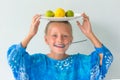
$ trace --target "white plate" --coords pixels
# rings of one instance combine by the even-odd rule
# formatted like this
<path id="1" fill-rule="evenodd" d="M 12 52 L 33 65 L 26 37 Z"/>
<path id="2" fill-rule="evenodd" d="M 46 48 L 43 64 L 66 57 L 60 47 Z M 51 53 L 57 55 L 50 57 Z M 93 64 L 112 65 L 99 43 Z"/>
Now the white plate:
<path id="1" fill-rule="evenodd" d="M 41 16 L 41 19 L 45 19 L 51 21 L 67 21 L 79 18 L 81 17 L 81 14 L 77 14 L 77 13 L 73 16 L 75 17 L 47 17 L 44 15 Z"/>

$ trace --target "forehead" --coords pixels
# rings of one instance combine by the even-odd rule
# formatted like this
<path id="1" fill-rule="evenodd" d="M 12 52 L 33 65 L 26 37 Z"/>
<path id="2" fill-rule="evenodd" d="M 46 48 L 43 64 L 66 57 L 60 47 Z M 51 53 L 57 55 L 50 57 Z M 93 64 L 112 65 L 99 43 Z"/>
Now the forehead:
<path id="1" fill-rule="evenodd" d="M 49 26 L 48 31 L 52 31 L 57 32 L 55 31 L 62 32 L 67 32 L 71 33 L 72 30 L 70 25 L 63 23 L 51 23 Z"/>
<path id="2" fill-rule="evenodd" d="M 70 23 L 65 21 L 66 22 L 62 21 L 64 22 L 52 22 L 48 23 L 47 27 L 46 28 L 46 33 L 48 30 L 55 29 L 64 30 L 71 31 L 72 33 L 72 28 Z"/>

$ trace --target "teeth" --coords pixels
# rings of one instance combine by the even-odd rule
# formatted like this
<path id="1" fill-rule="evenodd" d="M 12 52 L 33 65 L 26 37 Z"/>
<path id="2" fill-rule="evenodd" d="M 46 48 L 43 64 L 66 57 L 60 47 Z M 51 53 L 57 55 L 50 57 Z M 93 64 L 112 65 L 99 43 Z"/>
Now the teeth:
<path id="1" fill-rule="evenodd" d="M 64 44 L 60 44 L 58 45 L 53 45 L 56 47 L 60 48 L 64 48 L 66 46 Z"/>

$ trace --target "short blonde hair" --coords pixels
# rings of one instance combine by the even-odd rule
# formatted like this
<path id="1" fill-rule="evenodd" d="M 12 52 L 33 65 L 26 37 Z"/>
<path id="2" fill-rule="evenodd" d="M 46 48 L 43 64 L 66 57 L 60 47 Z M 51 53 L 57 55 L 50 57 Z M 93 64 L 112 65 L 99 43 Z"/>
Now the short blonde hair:
<path id="1" fill-rule="evenodd" d="M 47 23 L 49 24 L 46 25 L 45 32 L 45 36 L 47 34 L 49 26 L 51 23 L 62 23 L 66 24 L 70 27 L 71 31 L 72 34 L 72 27 L 70 23 L 71 22 L 65 21 L 51 21 Z"/>

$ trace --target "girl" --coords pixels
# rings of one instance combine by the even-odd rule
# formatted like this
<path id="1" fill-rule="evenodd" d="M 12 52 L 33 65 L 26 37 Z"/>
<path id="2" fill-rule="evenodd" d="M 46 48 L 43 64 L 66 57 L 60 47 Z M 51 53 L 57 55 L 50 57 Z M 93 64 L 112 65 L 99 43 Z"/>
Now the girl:
<path id="1" fill-rule="evenodd" d="M 91 41 L 95 48 L 95 52 L 94 50 L 90 55 L 85 55 L 78 52 L 78 53 L 72 55 L 68 55 L 66 52 L 72 42 L 73 38 L 72 33 L 72 28 L 71 24 L 67 21 L 50 21 L 47 25 L 45 31 L 45 36 L 44 38 L 46 43 L 49 47 L 50 48 L 50 52 L 47 54 L 40 53 L 31 55 L 27 52 L 26 51 L 27 46 L 30 41 L 36 34 L 37 33 L 40 22 L 40 15 L 38 15 L 38 14 L 33 17 L 32 22 L 29 33 L 28 34 L 21 42 L 21 43 L 13 45 L 9 48 L 7 55 L 8 61 L 11 68 L 13 72 L 14 76 L 16 80 L 103 80 L 113 60 L 113 57 L 111 53 L 98 39 L 93 32 L 91 28 L 91 25 L 88 17 L 84 12 L 82 15 L 83 19 L 83 23 L 82 24 L 78 21 L 77 20 L 77 24 L 80 29 L 85 36 Z"/>

